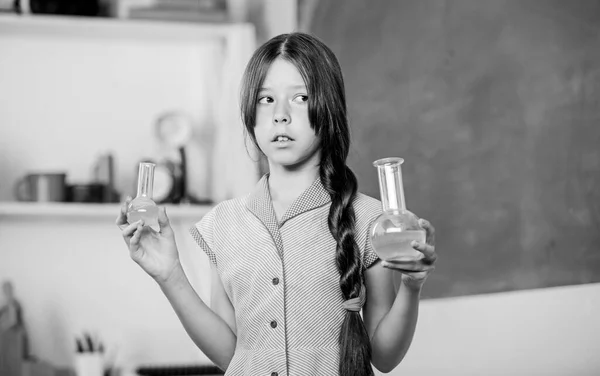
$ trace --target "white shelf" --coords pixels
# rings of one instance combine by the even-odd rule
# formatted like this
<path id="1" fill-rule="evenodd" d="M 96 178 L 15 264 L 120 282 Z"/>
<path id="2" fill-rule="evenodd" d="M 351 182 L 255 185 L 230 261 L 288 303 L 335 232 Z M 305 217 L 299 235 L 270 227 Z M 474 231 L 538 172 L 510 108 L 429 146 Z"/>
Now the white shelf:
<path id="1" fill-rule="evenodd" d="M 72 203 L 47 203 L 25 202 L 0 202 L 0 220 L 8 218 L 35 219 L 59 219 L 57 218 L 90 219 L 98 218 L 105 219 L 116 219 L 120 209 L 120 204 Z M 167 214 L 171 220 L 198 220 L 213 207 L 209 205 L 180 205 L 166 204 L 166 210 Z"/>
<path id="2" fill-rule="evenodd" d="M 243 30 L 253 32 L 253 25 L 246 23 L 190 23 L 169 21 L 147 20 L 137 20 L 109 18 L 71 16 L 21 15 L 8 14 L 0 16 L 0 34 L 8 35 L 13 34 L 21 35 L 26 34 L 51 36 L 56 35 L 67 36 L 75 38 L 87 37 L 118 38 L 127 38 L 144 39 L 155 41 L 159 39 L 176 40 L 190 40 L 222 38 L 226 40 L 232 32 Z"/>

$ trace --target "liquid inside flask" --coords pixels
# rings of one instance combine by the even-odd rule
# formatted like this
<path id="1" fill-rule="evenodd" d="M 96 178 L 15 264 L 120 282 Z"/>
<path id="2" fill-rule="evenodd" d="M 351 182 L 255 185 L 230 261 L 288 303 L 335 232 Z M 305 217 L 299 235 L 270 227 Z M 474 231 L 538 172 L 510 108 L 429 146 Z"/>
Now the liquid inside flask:
<path id="1" fill-rule="evenodd" d="M 372 164 L 377 168 L 383 213 L 372 222 L 370 235 L 374 249 L 380 259 L 385 260 L 402 258 L 406 256 L 417 257 L 421 254 L 410 245 L 413 240 L 424 243 L 426 239 L 426 232 L 418 223 L 418 216 L 406 209 L 402 177 L 401 166 L 404 161 L 402 158 L 392 157 L 377 160 Z"/>
<path id="2" fill-rule="evenodd" d="M 158 226 L 158 208 L 156 204 L 152 199 L 155 163 L 150 163 L 143 162 L 139 164 L 137 195 L 130 203 L 127 209 L 127 219 L 130 224 L 142 219 L 144 220 L 144 224 L 148 226 Z"/>

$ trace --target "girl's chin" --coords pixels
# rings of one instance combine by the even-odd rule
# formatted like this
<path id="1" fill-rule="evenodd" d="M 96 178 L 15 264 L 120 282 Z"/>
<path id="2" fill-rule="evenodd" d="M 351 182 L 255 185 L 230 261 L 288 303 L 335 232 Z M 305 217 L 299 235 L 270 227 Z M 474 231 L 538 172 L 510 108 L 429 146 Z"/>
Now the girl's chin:
<path id="1" fill-rule="evenodd" d="M 276 168 L 280 168 L 283 170 L 290 171 L 299 170 L 303 169 L 307 167 L 307 165 L 311 163 L 309 159 L 272 159 L 269 164 L 271 165 L 271 169 Z M 315 164 L 315 167 L 318 167 L 318 164 Z"/>
<path id="2" fill-rule="evenodd" d="M 287 169 L 294 169 L 299 167 L 302 166 L 302 162 L 298 161 L 299 160 L 285 159 L 275 159 L 271 161 L 271 165 Z"/>
<path id="3" fill-rule="evenodd" d="M 279 166 L 289 170 L 294 169 L 302 168 L 309 164 L 319 165 L 319 153 L 300 153 L 296 150 L 288 149 L 280 149 L 278 150 L 269 150 L 269 152 L 266 156 L 269 161 L 269 164 L 275 166 Z"/>

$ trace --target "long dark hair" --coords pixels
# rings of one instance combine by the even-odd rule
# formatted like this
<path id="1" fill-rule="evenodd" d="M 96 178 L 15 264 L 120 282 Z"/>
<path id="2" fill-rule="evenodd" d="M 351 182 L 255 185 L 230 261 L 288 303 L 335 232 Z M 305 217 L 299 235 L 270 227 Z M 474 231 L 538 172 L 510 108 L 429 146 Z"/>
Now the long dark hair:
<path id="1" fill-rule="evenodd" d="M 325 44 L 315 37 L 304 33 L 291 33 L 277 36 L 268 41 L 255 51 L 247 66 L 242 84 L 241 103 L 242 117 L 246 130 L 258 148 L 254 130 L 256 119 L 256 106 L 259 90 L 271 64 L 277 58 L 282 58 L 296 66 L 304 80 L 308 93 L 308 113 L 311 126 L 320 140 L 321 150 L 321 160 L 319 168 L 321 182 L 330 195 L 332 201 L 328 221 L 330 231 L 337 243 L 336 256 L 337 267 L 340 273 L 340 286 L 344 299 L 359 298 L 363 276 L 359 250 L 354 237 L 355 213 L 352 204 L 357 191 L 357 180 L 354 174 L 346 164 L 350 142 L 344 84 L 341 69 L 335 55 Z M 339 371 L 341 376 L 363 376 L 372 375 L 370 340 L 359 312 L 347 311 L 342 324 L 339 340 L 340 346 L 340 362 Z"/>

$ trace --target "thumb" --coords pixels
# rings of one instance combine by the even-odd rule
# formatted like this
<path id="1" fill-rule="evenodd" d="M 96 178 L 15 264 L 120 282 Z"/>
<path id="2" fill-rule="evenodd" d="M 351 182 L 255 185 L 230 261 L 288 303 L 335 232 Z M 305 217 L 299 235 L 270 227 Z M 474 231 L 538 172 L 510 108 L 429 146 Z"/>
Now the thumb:
<path id="1" fill-rule="evenodd" d="M 160 229 L 160 233 L 161 232 L 165 234 L 170 234 L 172 231 L 169 219 L 166 213 L 166 207 L 163 206 L 159 211 L 158 214 L 158 221 Z"/>

